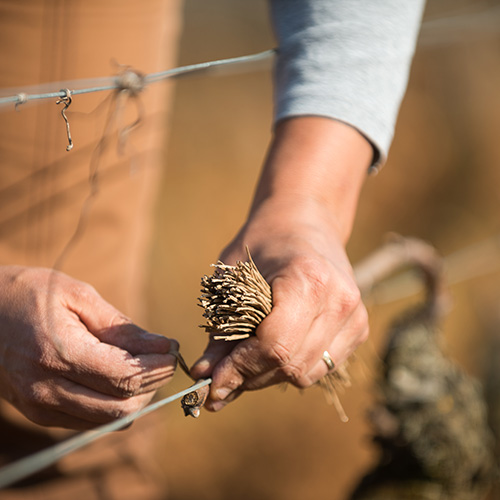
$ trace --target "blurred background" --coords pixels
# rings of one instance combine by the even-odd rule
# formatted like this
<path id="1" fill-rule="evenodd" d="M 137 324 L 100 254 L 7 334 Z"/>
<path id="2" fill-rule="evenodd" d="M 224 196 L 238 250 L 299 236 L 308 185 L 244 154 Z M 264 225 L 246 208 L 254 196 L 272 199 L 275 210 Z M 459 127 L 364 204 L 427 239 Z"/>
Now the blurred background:
<path id="1" fill-rule="evenodd" d="M 430 0 L 389 160 L 380 174 L 367 179 L 348 251 L 354 264 L 382 244 L 389 231 L 426 239 L 445 257 L 487 239 L 500 234 L 500 139 L 500 1 Z M 357 480 L 375 459 L 365 415 L 371 404 L 378 357 L 388 323 L 415 301 L 401 280 L 386 288 L 386 293 L 367 299 L 371 320 L 371 338 L 360 351 L 352 370 L 355 384 L 340 397 L 351 421 L 342 424 L 333 408 L 326 404 L 319 387 L 305 391 L 272 389 L 246 394 L 219 414 L 204 412 L 198 420 L 185 419 L 174 404 L 164 410 L 168 436 L 164 446 L 164 465 L 170 478 L 170 499 L 294 499 L 313 498 L 345 499 Z M 152 329 L 179 339 L 184 356 L 190 364 L 202 353 L 206 342 L 201 309 L 197 305 L 201 275 L 211 273 L 210 266 L 244 221 L 271 132 L 272 94 L 270 69 L 221 77 L 201 76 L 177 80 L 161 201 L 157 208 L 157 227 L 152 258 L 148 303 Z M 177 65 L 181 65 L 248 54 L 275 47 L 265 1 L 188 0 L 184 1 L 184 26 Z M 481 376 L 485 322 L 500 304 L 499 251 L 475 252 L 453 261 L 450 256 L 447 278 L 458 282 L 450 286 L 454 304 L 443 325 L 450 355 L 474 375 Z M 166 391 L 184 388 L 189 380 L 180 373 Z"/>

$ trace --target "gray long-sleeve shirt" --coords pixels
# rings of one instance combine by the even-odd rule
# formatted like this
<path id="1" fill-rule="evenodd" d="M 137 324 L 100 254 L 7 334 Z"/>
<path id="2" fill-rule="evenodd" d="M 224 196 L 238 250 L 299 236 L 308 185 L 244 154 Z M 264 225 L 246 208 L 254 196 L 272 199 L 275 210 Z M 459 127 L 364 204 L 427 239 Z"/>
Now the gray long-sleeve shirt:
<path id="1" fill-rule="evenodd" d="M 312 115 L 325 116 L 347 123 L 361 132 L 374 146 L 374 163 L 384 163 L 393 137 L 398 110 L 406 88 L 410 66 L 418 33 L 425 0 L 271 0 L 271 12 L 279 47 L 275 73 L 275 121 L 294 116 Z"/>

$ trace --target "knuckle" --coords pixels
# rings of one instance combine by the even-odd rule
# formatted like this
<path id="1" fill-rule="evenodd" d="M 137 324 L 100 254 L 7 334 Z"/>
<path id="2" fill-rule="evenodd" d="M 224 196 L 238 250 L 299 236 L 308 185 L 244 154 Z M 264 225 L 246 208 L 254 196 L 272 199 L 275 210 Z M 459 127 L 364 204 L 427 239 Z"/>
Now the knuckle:
<path id="1" fill-rule="evenodd" d="M 308 283 L 309 291 L 313 298 L 317 298 L 318 299 L 328 293 L 331 288 L 331 283 L 330 274 L 326 270 L 325 264 L 319 261 L 319 260 L 303 256 L 305 257 L 299 257 L 294 264 L 299 269 L 301 269 Z"/>
<path id="2" fill-rule="evenodd" d="M 297 364 L 291 363 L 281 368 L 281 372 L 284 376 L 288 382 L 299 388 L 305 388 L 309 387 L 310 383 L 309 379 L 306 376 L 306 367 L 304 362 Z"/>
<path id="3" fill-rule="evenodd" d="M 123 375 L 117 378 L 115 386 L 119 392 L 121 397 L 129 398 L 137 394 L 140 390 L 142 386 L 142 379 L 139 374 L 131 372 L 125 375 Z"/>
<path id="4" fill-rule="evenodd" d="M 55 363 L 54 362 L 53 356 L 49 353 L 42 351 L 41 355 L 40 356 L 38 364 L 39 364 L 39 367 L 45 371 L 51 371 L 54 367 Z"/>
<path id="5" fill-rule="evenodd" d="M 305 256 L 298 257 L 294 265 L 300 268 L 307 282 L 307 289 L 304 291 L 314 300 L 321 302 L 326 299 L 330 304 L 334 303 L 341 314 L 346 315 L 351 314 L 361 302 L 361 293 L 353 278 L 346 274 L 340 273 L 332 269 L 330 264 L 322 260 Z"/>
<path id="6" fill-rule="evenodd" d="M 67 366 L 71 361 L 71 354 L 61 341 L 57 346 L 56 344 L 47 342 L 46 345 L 40 346 L 40 353 L 38 362 L 38 366 L 47 374 L 55 374 L 59 373 L 63 370 L 63 366 Z"/>
<path id="7" fill-rule="evenodd" d="M 361 294 L 359 289 L 353 281 L 344 282 L 340 289 L 338 293 L 341 305 L 343 310 L 347 312 L 352 312 L 360 305 L 361 301 Z"/>
<path id="8" fill-rule="evenodd" d="M 49 426 L 53 424 L 50 414 L 51 409 L 56 407 L 53 391 L 45 384 L 36 383 L 26 388 L 25 388 L 20 396 L 20 405 L 22 412 L 28 419 L 37 424 L 43 426 Z"/>
<path id="9" fill-rule="evenodd" d="M 88 302 L 93 300 L 99 294 L 96 290 L 91 284 L 84 282 L 74 280 L 68 285 L 68 289 L 69 293 L 80 300 L 84 302 Z"/>
<path id="10" fill-rule="evenodd" d="M 31 405 L 38 408 L 46 407 L 50 405 L 53 401 L 53 395 L 52 391 L 46 384 L 40 383 L 33 383 L 25 392 L 25 400 Z"/>
<path id="11" fill-rule="evenodd" d="M 108 322 L 110 327 L 114 326 L 117 327 L 121 327 L 125 329 L 129 328 L 133 331 L 137 330 L 144 331 L 138 327 L 134 324 L 132 322 L 127 316 L 119 311 L 115 311 L 110 317 Z"/>
<path id="12" fill-rule="evenodd" d="M 274 342 L 264 353 L 267 362 L 271 367 L 276 368 L 283 368 L 287 366 L 290 362 L 291 358 L 291 354 L 290 349 L 286 346 L 279 342 Z"/>

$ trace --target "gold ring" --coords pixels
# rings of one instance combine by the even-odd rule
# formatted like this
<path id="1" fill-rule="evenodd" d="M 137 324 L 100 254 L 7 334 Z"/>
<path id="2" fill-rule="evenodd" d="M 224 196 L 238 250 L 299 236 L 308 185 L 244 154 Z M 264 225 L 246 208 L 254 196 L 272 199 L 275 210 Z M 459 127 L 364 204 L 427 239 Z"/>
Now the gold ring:
<path id="1" fill-rule="evenodd" d="M 322 359 L 325 363 L 327 366 L 329 371 L 331 371 L 335 369 L 335 364 L 332 359 L 328 351 L 325 350 L 323 354 Z"/>

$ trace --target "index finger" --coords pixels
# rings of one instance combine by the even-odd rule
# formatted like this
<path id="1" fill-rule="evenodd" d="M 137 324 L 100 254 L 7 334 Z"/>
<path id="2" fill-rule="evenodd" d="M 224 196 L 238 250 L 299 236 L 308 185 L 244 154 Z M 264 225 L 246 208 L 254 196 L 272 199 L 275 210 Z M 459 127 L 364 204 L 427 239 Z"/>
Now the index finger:
<path id="1" fill-rule="evenodd" d="M 156 390 L 163 385 L 173 376 L 176 365 L 176 357 L 168 353 L 141 354 L 134 356 L 123 349 L 100 341 L 84 328 L 83 324 L 77 325 L 68 325 L 64 343 L 58 347 L 58 369 L 65 378 L 86 387 L 107 395 L 118 397 L 128 397 Z M 178 350 L 178 343 L 171 339 L 171 350 Z"/>

